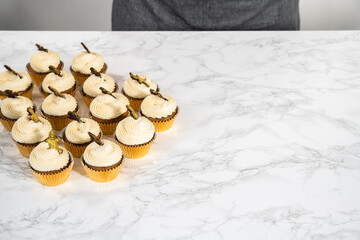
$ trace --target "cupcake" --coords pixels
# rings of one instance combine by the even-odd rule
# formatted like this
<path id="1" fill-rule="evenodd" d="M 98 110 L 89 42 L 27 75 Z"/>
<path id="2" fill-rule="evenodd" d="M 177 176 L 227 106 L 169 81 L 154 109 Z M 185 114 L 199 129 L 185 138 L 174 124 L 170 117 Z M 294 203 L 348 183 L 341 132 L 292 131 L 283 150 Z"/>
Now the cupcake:
<path id="1" fill-rule="evenodd" d="M 33 83 L 30 77 L 27 73 L 23 72 L 17 72 L 13 70 L 13 69 L 6 65 L 4 65 L 7 71 L 1 73 L 0 76 L 0 99 L 5 99 L 7 96 L 5 92 L 5 90 L 9 90 L 13 91 L 17 95 L 26 97 L 31 99 L 32 95 L 33 87 Z"/>
<path id="2" fill-rule="evenodd" d="M 91 52 L 86 46 L 83 42 L 80 44 L 84 47 L 85 51 L 78 53 L 73 59 L 72 64 L 70 68 L 71 73 L 72 73 L 77 81 L 79 86 L 83 84 L 88 77 L 90 77 L 91 73 L 90 67 L 91 68 L 92 67 L 98 72 L 102 73 L 106 73 L 107 67 L 106 63 L 104 63 L 104 61 L 103 57 L 99 54 L 95 52 Z"/>
<path id="3" fill-rule="evenodd" d="M 74 162 L 70 153 L 63 147 L 58 145 L 59 141 L 61 141 L 60 137 L 56 136 L 56 132 L 53 130 L 49 133 L 49 137 L 45 140 L 47 141 L 41 143 L 37 146 L 34 149 L 31 153 L 29 159 L 29 166 L 37 180 L 42 184 L 48 186 L 56 186 L 61 184 L 65 182 L 68 178 L 72 169 Z"/>
<path id="4" fill-rule="evenodd" d="M 90 132 L 99 138 L 102 136 L 99 124 L 95 121 L 91 119 L 87 118 L 81 118 L 74 113 L 69 111 L 68 113 L 68 117 L 73 120 L 73 121 L 68 124 L 63 132 L 63 138 L 64 144 L 67 150 L 70 151 L 73 156 L 77 158 L 81 157 L 86 147 L 91 143 L 91 139 L 88 132 Z"/>
<path id="5" fill-rule="evenodd" d="M 35 113 L 32 107 L 27 108 L 28 114 L 21 117 L 16 121 L 12 128 L 12 137 L 18 148 L 20 152 L 23 156 L 28 157 L 33 149 L 41 142 L 45 140 L 48 137 L 49 133 L 52 129 L 50 122 L 45 119 L 41 117 L 38 117 L 36 111 Z"/>
<path id="6" fill-rule="evenodd" d="M 83 154 L 81 161 L 87 174 L 91 180 L 98 182 L 108 182 L 114 179 L 118 175 L 124 159 L 124 156 L 119 146 L 115 143 L 109 140 L 101 140 L 91 133 L 89 133 L 93 141 L 92 143 L 87 146 Z"/>
<path id="7" fill-rule="evenodd" d="M 126 107 L 129 103 L 128 99 L 122 94 L 118 93 L 114 93 L 106 92 L 104 88 L 103 90 L 105 94 L 97 96 L 90 104 L 89 112 L 90 118 L 98 122 L 104 135 L 108 135 L 113 134 L 115 130 L 118 123 L 128 115 L 128 112 Z"/>
<path id="8" fill-rule="evenodd" d="M 12 90 L 6 90 L 5 93 L 7 94 L 7 98 L 1 101 L 0 106 L 0 120 L 5 129 L 6 129 L 11 132 L 12 127 L 16 121 L 16 120 L 22 116 L 27 114 L 27 108 L 30 107 L 34 109 L 35 112 L 35 105 L 30 99 L 23 96 L 19 96 L 11 91 Z"/>
<path id="9" fill-rule="evenodd" d="M 76 99 L 72 96 L 68 94 L 62 94 L 56 89 L 51 86 L 47 86 L 53 93 L 46 97 L 43 102 L 40 108 L 41 114 L 47 119 L 48 119 L 52 126 L 56 130 L 60 130 L 64 128 L 67 124 L 71 122 L 71 119 L 68 118 L 68 112 L 71 111 L 75 113 L 78 111 L 78 105 Z"/>
<path id="10" fill-rule="evenodd" d="M 50 64 L 51 65 L 56 67 L 56 69 L 62 70 L 64 65 L 59 56 L 55 51 L 49 50 L 38 44 L 36 44 L 38 51 L 31 56 L 30 62 L 26 66 L 27 71 L 36 85 L 39 86 L 43 80 L 46 76 L 46 75 L 50 73 L 49 68 Z"/>
<path id="11" fill-rule="evenodd" d="M 155 138 L 155 130 L 154 126 L 151 121 L 144 117 L 140 116 L 128 105 L 127 106 L 128 110 L 131 115 L 119 122 L 117 126 L 115 134 L 115 138 L 124 153 L 125 157 L 133 159 L 140 158 L 144 156 L 148 153 L 153 142 Z"/>
<path id="12" fill-rule="evenodd" d="M 172 126 L 174 121 L 177 116 L 178 112 L 178 108 L 175 99 L 172 97 L 167 95 L 163 95 L 156 91 L 151 89 L 151 95 L 147 96 L 143 101 L 140 108 L 140 114 L 144 116 L 150 120 L 154 124 L 156 132 L 160 132 L 168 130 Z"/>
<path id="13" fill-rule="evenodd" d="M 75 96 L 76 92 L 76 87 L 77 85 L 75 79 L 71 73 L 64 72 L 55 68 L 54 66 L 49 66 L 50 71 L 51 71 L 44 79 L 39 88 L 40 92 L 44 98 L 51 94 L 52 93 L 48 86 L 52 86 L 57 89 L 60 93 L 67 94 L 71 94 L 69 95 Z"/>
<path id="14" fill-rule="evenodd" d="M 81 96 L 82 94 L 84 100 L 88 107 L 89 107 L 93 99 L 99 95 L 100 95 L 104 94 L 101 89 L 102 88 L 106 90 L 108 92 L 116 92 L 118 88 L 117 84 L 114 82 L 113 78 L 108 75 L 99 73 L 92 66 L 91 70 L 92 74 L 84 83 L 81 88 Z"/>
<path id="15" fill-rule="evenodd" d="M 156 90 L 159 91 L 159 89 L 157 83 L 153 80 L 144 75 L 135 75 L 131 73 L 130 72 L 130 77 L 125 81 L 123 86 L 122 93 L 129 99 L 130 105 L 134 110 L 138 111 L 140 107 L 141 103 L 144 99 L 146 97 L 151 94 L 150 93 L 150 89 Z"/>

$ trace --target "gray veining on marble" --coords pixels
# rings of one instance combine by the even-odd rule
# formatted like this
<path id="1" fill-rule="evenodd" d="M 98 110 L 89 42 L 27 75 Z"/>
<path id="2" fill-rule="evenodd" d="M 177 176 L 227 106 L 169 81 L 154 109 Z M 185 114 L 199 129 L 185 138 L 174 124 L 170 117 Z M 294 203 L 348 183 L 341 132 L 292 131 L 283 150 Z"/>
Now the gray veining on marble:
<path id="1" fill-rule="evenodd" d="M 7 64 L 18 70 L 23 69 L 35 50 L 34 43 L 38 42 L 51 49 L 58 51 L 68 71 L 73 55 L 81 50 L 80 41 L 86 42 L 90 49 L 103 55 L 112 75 L 121 86 L 129 71 L 147 74 L 158 82 L 163 92 L 175 96 L 181 111 L 171 130 L 160 134 L 140 168 L 123 168 L 116 180 L 104 184 L 91 182 L 77 161 L 68 181 L 59 187 L 44 187 L 37 182 L 27 166 L 27 159 L 21 156 L 12 141 L 10 133 L 0 127 L 0 239 L 192 239 L 197 240 L 244 239 L 269 240 L 308 239 L 317 240 L 360 239 L 360 32 L 210 32 L 192 33 L 166 32 L 158 33 L 134 32 L 128 33 L 72 32 L 0 32 L 0 65 Z M 88 110 L 77 92 L 77 97 L 82 105 L 81 115 L 86 115 Z M 38 105 L 42 99 L 36 88 L 34 100 Z"/>

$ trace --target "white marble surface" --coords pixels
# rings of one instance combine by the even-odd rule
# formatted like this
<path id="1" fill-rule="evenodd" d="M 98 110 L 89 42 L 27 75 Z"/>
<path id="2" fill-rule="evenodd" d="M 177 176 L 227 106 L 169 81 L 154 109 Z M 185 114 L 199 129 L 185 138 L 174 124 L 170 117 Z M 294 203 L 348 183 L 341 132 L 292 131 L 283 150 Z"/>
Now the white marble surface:
<path id="1" fill-rule="evenodd" d="M 173 95 L 177 99 L 181 112 L 172 129 L 159 135 L 146 159 L 147 163 L 138 168 L 130 169 L 125 167 L 113 182 L 101 184 L 88 179 L 81 165 L 77 162 L 67 182 L 59 187 L 44 187 L 37 182 L 28 168 L 27 159 L 21 156 L 13 143 L 9 132 L 0 129 L 0 239 L 193 239 L 197 240 L 240 239 L 280 240 L 295 239 L 329 240 L 346 239 L 360 239 L 360 32 L 282 32 L 144 33 L 54 32 L 0 32 L 0 65 L 7 64 L 18 70 L 23 69 L 35 50 L 34 43 L 38 42 L 51 49 L 58 51 L 68 70 L 73 55 L 81 49 L 79 42 L 84 40 L 90 49 L 102 53 L 109 67 L 109 72 L 121 86 L 129 71 L 145 73 L 157 80 L 163 92 Z M 39 104 L 42 99 L 36 89 L 34 99 Z M 82 115 L 89 110 L 82 104 Z M 78 92 L 76 97 L 83 103 Z"/>

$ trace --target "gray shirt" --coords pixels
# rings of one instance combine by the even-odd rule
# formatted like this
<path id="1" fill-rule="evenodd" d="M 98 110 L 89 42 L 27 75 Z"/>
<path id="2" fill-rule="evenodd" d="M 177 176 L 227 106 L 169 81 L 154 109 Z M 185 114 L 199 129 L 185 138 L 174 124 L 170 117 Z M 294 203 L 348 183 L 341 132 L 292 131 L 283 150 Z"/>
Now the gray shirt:
<path id="1" fill-rule="evenodd" d="M 114 0 L 112 12 L 112 30 L 178 30 L 182 31 L 193 30 L 299 30 L 299 0 Z"/>

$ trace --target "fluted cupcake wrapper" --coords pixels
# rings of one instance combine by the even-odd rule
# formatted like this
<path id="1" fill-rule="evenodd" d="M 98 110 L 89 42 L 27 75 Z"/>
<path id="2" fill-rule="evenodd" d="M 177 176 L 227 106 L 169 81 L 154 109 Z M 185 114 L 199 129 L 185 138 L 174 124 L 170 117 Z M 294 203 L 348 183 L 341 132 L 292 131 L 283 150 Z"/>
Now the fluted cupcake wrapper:
<path id="1" fill-rule="evenodd" d="M 70 65 L 70 71 L 76 80 L 78 84 L 78 86 L 81 86 L 91 74 L 85 74 L 78 72 L 74 71 Z M 101 73 L 105 74 L 107 70 L 107 64 L 105 63 L 103 67 L 100 71 L 100 73 Z"/>
<path id="2" fill-rule="evenodd" d="M 149 142 L 143 144 L 135 145 L 126 145 L 122 143 L 118 140 L 116 136 L 115 137 L 115 138 L 117 142 L 124 154 L 126 158 L 133 159 L 137 159 L 142 157 L 146 155 L 149 151 L 156 137 L 155 133 L 153 137 Z M 126 161 L 130 161 L 132 160 L 128 160 Z"/>
<path id="3" fill-rule="evenodd" d="M 115 179 L 119 173 L 124 161 L 124 157 L 122 157 L 121 162 L 121 163 L 113 168 L 109 169 L 100 170 L 96 170 L 89 167 L 85 164 L 84 165 L 84 161 L 82 158 L 81 162 L 85 170 L 85 171 L 90 179 L 97 182 L 107 182 L 111 181 Z"/>
<path id="4" fill-rule="evenodd" d="M 104 120 L 106 119 L 100 119 L 93 116 L 90 111 L 90 115 L 89 113 L 90 118 L 96 121 L 99 125 L 103 134 L 106 135 L 112 135 L 115 131 L 118 123 L 128 115 L 125 113 L 119 116 L 116 120 L 112 119 Z"/>
<path id="5" fill-rule="evenodd" d="M 0 121 L 6 130 L 11 131 L 13 126 L 15 123 L 17 119 L 11 119 L 5 118 L 0 116 Z"/>
<path id="6" fill-rule="evenodd" d="M 56 186 L 61 184 L 65 182 L 68 178 L 73 167 L 74 163 L 74 162 L 70 153 L 71 161 L 71 163 L 65 168 L 57 172 L 52 173 L 48 173 L 38 172 L 30 167 L 32 169 L 31 170 L 38 181 L 42 184 L 46 186 Z"/>
<path id="7" fill-rule="evenodd" d="M 60 92 L 64 94 L 69 94 L 74 97 L 75 97 L 77 85 L 77 83 L 75 80 L 75 85 L 71 88 L 67 90 Z M 40 92 L 43 97 L 45 98 L 51 94 L 46 92 L 45 92 L 42 86 L 42 84 L 40 84 L 39 89 Z"/>
<path id="8" fill-rule="evenodd" d="M 26 97 L 30 99 L 32 98 L 32 93 L 34 88 L 34 84 L 32 82 L 30 86 L 30 88 L 29 86 L 26 90 L 22 91 L 18 91 L 14 93 L 16 93 L 20 96 L 22 96 Z M 4 94 L 0 94 L 0 99 L 2 100 L 8 97 L 3 93 Z"/>
<path id="9" fill-rule="evenodd" d="M 64 129 L 61 134 L 63 142 L 64 145 L 67 150 L 76 158 L 80 158 L 88 145 L 92 142 L 91 141 L 87 143 L 79 144 L 72 143 L 68 141 L 65 140 L 65 129 Z M 97 136 L 101 138 L 103 134 L 101 130 L 100 131 L 100 136 Z"/>
<path id="10" fill-rule="evenodd" d="M 140 108 L 142 101 L 146 98 L 134 98 L 126 94 L 122 88 L 121 92 L 129 101 L 131 107 L 136 111 L 138 111 Z"/>
<path id="11" fill-rule="evenodd" d="M 29 157 L 31 152 L 32 152 L 32 151 L 40 142 L 33 144 L 28 144 L 20 143 L 16 141 L 13 138 L 13 140 L 18 148 L 21 154 L 26 157 Z"/>
<path id="12" fill-rule="evenodd" d="M 162 132 L 167 130 L 171 128 L 178 114 L 179 110 L 178 106 L 176 109 L 176 113 L 170 118 L 166 120 L 156 120 L 149 118 L 148 119 L 153 123 L 156 132 Z M 142 116 L 146 117 L 145 115 Z"/>
<path id="13" fill-rule="evenodd" d="M 67 117 L 68 115 L 59 116 L 55 116 L 49 115 L 44 113 L 40 107 L 40 111 L 43 117 L 47 119 L 51 124 L 54 130 L 58 131 L 62 130 L 65 127 L 72 121 L 74 120 L 70 119 Z M 74 112 L 77 113 L 79 109 L 78 106 L 77 106 Z"/>
<path id="14" fill-rule="evenodd" d="M 26 69 L 31 78 L 35 84 L 35 85 L 39 86 L 46 76 L 46 75 L 50 73 L 50 72 L 41 73 L 35 72 L 31 67 L 29 62 L 26 66 Z M 58 67 L 57 68 L 58 70 L 62 70 L 64 66 L 64 64 L 61 60 L 60 63 Z"/>
<path id="15" fill-rule="evenodd" d="M 83 98 L 83 99 L 87 105 L 89 108 L 91 103 L 95 98 L 96 97 L 92 97 L 88 95 L 84 92 L 82 85 L 81 88 L 80 92 Z M 118 84 L 116 82 L 115 84 L 115 88 L 113 92 L 117 92 L 118 88 Z"/>

